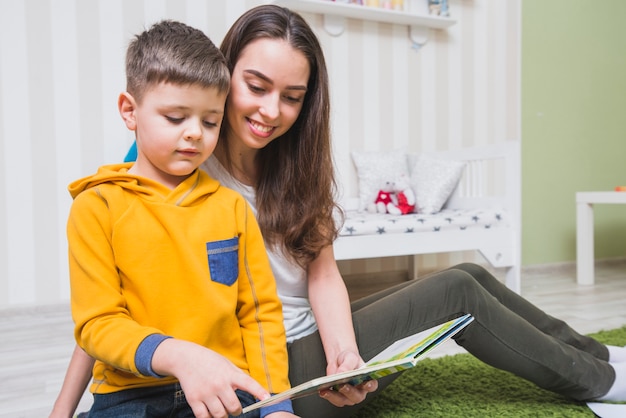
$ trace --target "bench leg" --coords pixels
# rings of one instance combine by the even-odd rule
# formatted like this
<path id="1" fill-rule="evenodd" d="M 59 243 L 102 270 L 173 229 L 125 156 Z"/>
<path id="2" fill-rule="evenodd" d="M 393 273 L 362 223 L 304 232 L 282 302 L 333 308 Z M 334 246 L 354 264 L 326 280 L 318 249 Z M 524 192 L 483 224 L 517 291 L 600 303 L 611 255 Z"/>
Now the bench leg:
<path id="1" fill-rule="evenodd" d="M 409 280 L 414 280 L 418 278 L 418 255 L 411 255 L 409 256 L 408 257 L 408 272 Z"/>

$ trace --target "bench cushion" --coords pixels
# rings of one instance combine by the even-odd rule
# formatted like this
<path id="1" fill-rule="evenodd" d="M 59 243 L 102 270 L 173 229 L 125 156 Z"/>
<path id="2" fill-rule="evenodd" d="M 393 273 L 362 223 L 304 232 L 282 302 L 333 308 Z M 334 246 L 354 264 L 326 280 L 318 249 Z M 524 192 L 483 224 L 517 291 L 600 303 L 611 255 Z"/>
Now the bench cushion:
<path id="1" fill-rule="evenodd" d="M 343 236 L 356 235 L 366 235 L 421 232 L 421 231 L 466 230 L 481 228 L 497 228 L 510 225 L 510 220 L 505 209 L 445 209 L 435 214 L 415 214 L 399 215 L 381 214 L 353 211 L 346 211 L 345 221 L 339 235 Z"/>

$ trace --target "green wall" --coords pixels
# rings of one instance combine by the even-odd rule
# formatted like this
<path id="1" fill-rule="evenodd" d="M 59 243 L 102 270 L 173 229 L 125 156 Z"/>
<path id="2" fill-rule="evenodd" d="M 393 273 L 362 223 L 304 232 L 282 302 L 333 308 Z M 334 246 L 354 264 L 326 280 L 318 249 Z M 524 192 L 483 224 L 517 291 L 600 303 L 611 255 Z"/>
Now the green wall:
<path id="1" fill-rule="evenodd" d="M 522 0 L 522 264 L 526 265 L 572 261 L 576 259 L 575 195 L 577 191 L 612 191 L 616 185 L 626 185 L 626 23 L 626 0 Z M 595 259 L 626 256 L 626 205 L 595 205 Z"/>

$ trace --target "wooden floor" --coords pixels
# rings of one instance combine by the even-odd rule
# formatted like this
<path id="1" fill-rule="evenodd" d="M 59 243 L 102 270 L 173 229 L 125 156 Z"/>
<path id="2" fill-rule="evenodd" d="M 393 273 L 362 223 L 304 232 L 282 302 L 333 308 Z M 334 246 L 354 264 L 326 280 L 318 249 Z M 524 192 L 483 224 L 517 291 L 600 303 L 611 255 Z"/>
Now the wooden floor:
<path id="1" fill-rule="evenodd" d="M 43 307 L 24 310 L 0 311 L 0 412 L 0 418 L 38 418 L 47 416 L 61 385 L 67 364 L 73 348 L 72 326 L 68 308 L 62 307 Z M 626 325 L 626 261 L 599 263 L 596 268 L 596 284 L 592 286 L 577 286 L 575 280 L 575 271 L 573 265 L 524 269 L 522 273 L 522 294 L 547 312 L 565 320 L 581 333 L 589 333 L 604 329 L 612 329 Z M 453 343 L 436 352 L 448 354 L 459 352 Z M 86 393 L 81 403 L 81 411 L 90 406 L 90 395 Z"/>

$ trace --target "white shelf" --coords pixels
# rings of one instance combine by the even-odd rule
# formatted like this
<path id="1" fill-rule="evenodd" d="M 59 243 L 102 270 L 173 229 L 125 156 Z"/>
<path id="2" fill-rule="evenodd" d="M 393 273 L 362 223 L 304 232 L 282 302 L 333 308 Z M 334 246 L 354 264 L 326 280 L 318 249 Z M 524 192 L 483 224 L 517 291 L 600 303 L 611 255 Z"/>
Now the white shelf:
<path id="1" fill-rule="evenodd" d="M 401 11 L 323 0 L 255 0 L 254 4 L 274 4 L 289 8 L 295 11 L 312 13 L 323 14 L 325 19 L 325 29 L 332 35 L 337 36 L 341 34 L 345 27 L 345 18 L 404 25 L 410 28 L 410 37 L 414 43 L 421 44 L 425 43 L 427 39 L 427 29 L 445 29 L 455 24 L 456 20 L 447 17 L 433 16 L 405 11 Z"/>

